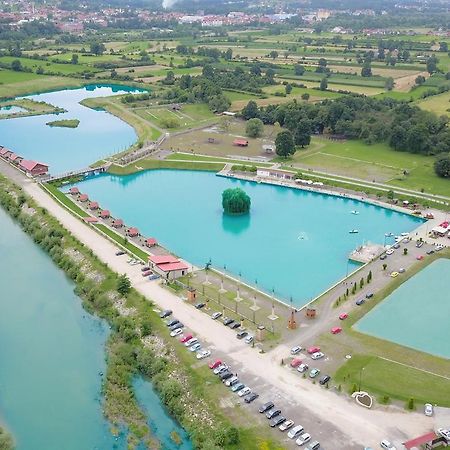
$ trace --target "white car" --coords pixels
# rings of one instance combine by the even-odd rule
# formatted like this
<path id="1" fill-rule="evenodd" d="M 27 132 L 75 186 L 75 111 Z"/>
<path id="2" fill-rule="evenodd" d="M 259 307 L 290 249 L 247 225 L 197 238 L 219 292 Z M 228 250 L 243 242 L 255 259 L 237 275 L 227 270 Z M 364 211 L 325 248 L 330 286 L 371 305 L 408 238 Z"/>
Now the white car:
<path id="1" fill-rule="evenodd" d="M 320 352 L 316 352 L 312 354 L 311 357 L 313 360 L 317 360 L 323 358 L 325 356 L 324 353 Z"/>
<path id="2" fill-rule="evenodd" d="M 388 255 L 392 255 L 394 253 L 394 249 L 391 248 L 387 250 L 386 253 Z"/>
<path id="3" fill-rule="evenodd" d="M 238 382 L 239 380 L 237 376 L 234 376 L 226 380 L 225 379 L 225 384 L 228 388 L 229 387 Z"/>
<path id="4" fill-rule="evenodd" d="M 308 433 L 304 433 L 296 440 L 296 444 L 299 446 L 301 446 L 305 444 L 309 441 L 311 440 L 311 435 Z"/>
<path id="5" fill-rule="evenodd" d="M 196 352 L 200 350 L 201 350 L 201 345 L 200 343 L 196 343 L 190 347 L 189 350 L 192 352 Z"/>
<path id="6" fill-rule="evenodd" d="M 200 360 L 201 359 L 203 359 L 211 355 L 211 351 L 209 350 L 202 350 L 197 353 L 196 358 Z"/>
<path id="7" fill-rule="evenodd" d="M 424 406 L 424 414 L 429 417 L 433 415 L 433 406 L 431 404 L 427 403 Z"/>
<path id="8" fill-rule="evenodd" d="M 286 431 L 294 426 L 294 421 L 292 420 L 287 420 L 279 426 L 280 431 Z"/>
<path id="9" fill-rule="evenodd" d="M 301 363 L 297 369 L 298 372 L 303 373 L 307 371 L 308 369 L 308 365 L 304 363 L 302 363 L 302 365 Z"/>
<path id="10" fill-rule="evenodd" d="M 292 348 L 290 352 L 292 354 L 290 355 L 295 355 L 301 352 L 302 348 L 303 347 L 297 346 L 296 346 Z"/>
<path id="11" fill-rule="evenodd" d="M 436 434 L 437 434 L 443 437 L 448 441 L 450 441 L 450 430 L 442 428 L 440 428 L 436 430 Z"/>
<path id="12" fill-rule="evenodd" d="M 170 333 L 170 336 L 173 337 L 177 336 L 181 334 L 182 334 L 183 330 L 182 328 L 179 328 L 175 330 Z"/>
<path id="13" fill-rule="evenodd" d="M 189 347 L 197 343 L 198 343 L 198 339 L 196 338 L 192 338 L 190 339 L 183 344 L 187 347 Z"/>
<path id="14" fill-rule="evenodd" d="M 238 395 L 239 397 L 243 397 L 251 393 L 251 389 L 248 387 L 244 387 L 244 388 L 238 391 Z"/>
<path id="15" fill-rule="evenodd" d="M 304 429 L 302 425 L 297 425 L 289 431 L 287 435 L 289 437 L 287 438 L 293 439 L 297 438 L 302 432 L 303 434 Z"/>
<path id="16" fill-rule="evenodd" d="M 223 371 L 227 370 L 228 368 L 229 367 L 225 364 L 221 364 L 213 370 L 213 372 L 216 376 L 217 375 Z"/>
<path id="17" fill-rule="evenodd" d="M 248 335 L 245 339 L 245 343 L 248 344 L 252 343 L 254 339 L 255 338 L 251 335 Z"/>
<path id="18" fill-rule="evenodd" d="M 383 439 L 380 444 L 381 448 L 385 449 L 386 450 L 396 450 L 396 447 L 392 444 L 387 439 Z"/>

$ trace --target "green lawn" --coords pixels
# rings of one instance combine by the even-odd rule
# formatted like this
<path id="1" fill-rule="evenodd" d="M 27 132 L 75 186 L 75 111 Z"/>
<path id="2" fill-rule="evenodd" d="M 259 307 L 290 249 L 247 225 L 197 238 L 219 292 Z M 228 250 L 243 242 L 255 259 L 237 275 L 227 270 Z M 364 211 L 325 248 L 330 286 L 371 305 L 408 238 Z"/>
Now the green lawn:
<path id="1" fill-rule="evenodd" d="M 75 65 L 73 64 L 68 64 L 56 63 L 45 60 L 34 59 L 28 58 L 19 58 L 8 56 L 0 57 L 0 63 L 10 65 L 13 61 L 18 60 L 21 62 L 22 66 L 31 69 L 34 73 L 41 66 L 45 73 L 49 72 L 64 75 L 76 74 L 81 73 L 87 71 L 92 71 L 92 69 L 80 64 Z"/>
<path id="2" fill-rule="evenodd" d="M 421 108 L 435 113 L 438 115 L 445 115 L 450 116 L 450 91 L 449 91 L 442 94 L 429 97 L 423 100 L 419 101 L 415 103 Z"/>
<path id="3" fill-rule="evenodd" d="M 194 161 L 215 162 L 232 163 L 237 165 L 241 165 L 243 164 L 249 166 L 255 165 L 259 167 L 268 167 L 273 164 L 267 163 L 257 163 L 253 164 L 252 162 L 226 158 L 227 157 L 213 157 L 201 155 L 193 154 L 178 153 L 174 153 L 167 157 L 165 161 Z"/>
<path id="4" fill-rule="evenodd" d="M 391 397 L 406 401 L 410 398 L 414 398 L 420 404 L 428 403 L 437 404 L 441 406 L 450 407 L 450 380 L 427 373 L 423 371 L 408 367 L 373 356 L 353 355 L 352 359 L 348 360 L 344 365 L 339 368 L 335 375 L 335 382 L 349 388 L 355 383 L 359 390 L 360 373 L 361 375 L 361 389 L 377 396 L 387 395 Z"/>
<path id="5" fill-rule="evenodd" d="M 254 95 L 249 93 L 238 92 L 234 91 L 224 90 L 223 92 L 226 97 L 232 102 L 240 100 L 250 100 L 258 98 L 259 96 L 255 94 Z"/>
<path id="6" fill-rule="evenodd" d="M 87 217 L 90 215 L 77 205 L 69 198 L 55 186 L 49 183 L 42 185 L 43 189 L 47 191 L 56 198 L 62 203 L 70 210 L 81 217 Z"/>

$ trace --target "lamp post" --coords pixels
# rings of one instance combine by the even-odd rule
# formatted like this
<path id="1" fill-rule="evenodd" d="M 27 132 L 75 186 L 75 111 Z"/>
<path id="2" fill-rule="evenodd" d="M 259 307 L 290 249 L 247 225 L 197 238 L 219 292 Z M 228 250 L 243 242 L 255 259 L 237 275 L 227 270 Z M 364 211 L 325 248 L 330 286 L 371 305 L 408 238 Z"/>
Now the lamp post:
<path id="1" fill-rule="evenodd" d="M 365 368 L 366 367 L 361 367 L 359 375 L 359 387 L 358 391 L 360 392 L 361 391 L 362 379 L 362 374 Z"/>

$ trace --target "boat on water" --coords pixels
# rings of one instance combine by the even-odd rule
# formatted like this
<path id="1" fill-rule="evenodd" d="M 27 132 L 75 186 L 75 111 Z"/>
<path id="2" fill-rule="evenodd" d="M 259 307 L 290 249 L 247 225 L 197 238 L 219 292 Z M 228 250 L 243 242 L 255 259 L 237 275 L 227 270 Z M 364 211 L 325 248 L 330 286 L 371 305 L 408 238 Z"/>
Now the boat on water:
<path id="1" fill-rule="evenodd" d="M 353 211 L 352 209 L 351 214 L 357 215 L 360 213 L 358 211 L 354 210 Z"/>
<path id="2" fill-rule="evenodd" d="M 351 234 L 355 234 L 359 232 L 357 229 L 352 229 L 354 230 L 350 230 L 349 233 Z"/>

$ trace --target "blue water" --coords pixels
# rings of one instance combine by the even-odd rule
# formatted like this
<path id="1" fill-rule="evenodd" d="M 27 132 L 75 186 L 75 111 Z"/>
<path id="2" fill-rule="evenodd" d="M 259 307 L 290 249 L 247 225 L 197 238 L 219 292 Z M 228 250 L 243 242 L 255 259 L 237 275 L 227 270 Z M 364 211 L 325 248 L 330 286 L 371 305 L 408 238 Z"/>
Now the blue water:
<path id="1" fill-rule="evenodd" d="M 80 300 L 73 293 L 73 285 L 42 250 L 37 247 L 4 212 L 0 209 L 0 247 L 2 255 L 0 259 L 0 280 L 2 291 L 0 298 L 0 420 L 13 435 L 17 443 L 17 450 L 81 450 L 126 448 L 126 442 L 116 442 L 102 413 L 101 385 L 102 381 L 99 373 L 105 371 L 105 342 L 109 333 L 105 323 L 87 314 L 82 308 Z"/>
<path id="2" fill-rule="evenodd" d="M 397 233 L 410 231 L 421 223 L 420 219 L 387 209 L 348 199 L 282 187 L 222 178 L 207 172 L 167 170 L 152 170 L 127 176 L 102 175 L 77 184 L 81 190 L 128 224 L 138 227 L 142 234 L 154 237 L 170 250 L 198 266 L 204 266 L 211 258 L 213 266 L 241 276 L 246 281 L 275 294 L 285 299 L 292 297 L 295 305 L 301 306 L 344 276 L 347 270 L 347 258 L 350 252 L 365 241 L 383 243 L 387 232 Z M 251 214 L 244 216 L 227 216 L 222 213 L 221 194 L 225 188 L 241 186 L 252 199 Z M 349 234 L 350 229 L 358 229 L 360 234 Z M 358 266 L 349 262 L 349 272 Z M 353 210 L 359 210 L 359 215 L 349 214 Z"/>
<path id="3" fill-rule="evenodd" d="M 450 259 L 440 259 L 435 261 L 404 283 L 355 325 L 355 328 L 359 331 L 415 349 L 450 359 L 450 328 L 448 323 L 450 316 L 450 292 L 449 288 L 450 270 Z"/>
<path id="4" fill-rule="evenodd" d="M 134 379 L 133 384 L 135 394 L 139 404 L 147 416 L 149 425 L 153 434 L 159 441 L 161 445 L 161 450 L 192 450 L 193 447 L 185 430 L 181 427 L 168 415 L 157 394 L 150 383 L 139 377 Z M 180 445 L 176 445 L 171 438 L 171 433 L 175 431 L 181 439 Z"/>
<path id="5" fill-rule="evenodd" d="M 78 103 L 86 98 L 107 96 L 139 91 L 125 86 L 102 86 L 92 85 L 77 89 L 70 89 L 33 95 L 25 97 L 37 101 L 43 101 L 65 109 L 67 113 L 26 117 L 9 119 L 0 121 L 0 145 L 7 147 L 27 159 L 36 160 L 48 164 L 50 173 L 57 174 L 86 167 L 94 162 L 115 152 L 126 149 L 136 141 L 136 134 L 133 128 L 118 118 L 104 111 L 98 111 L 83 106 Z M 64 119 L 77 119 L 81 121 L 77 128 L 50 127 L 46 126 L 46 122 Z"/>
<path id="6" fill-rule="evenodd" d="M 8 106 L 0 107 L 0 115 L 7 115 L 11 114 L 16 113 L 26 112 L 27 110 L 21 107 L 12 105 L 10 106 Z"/>

